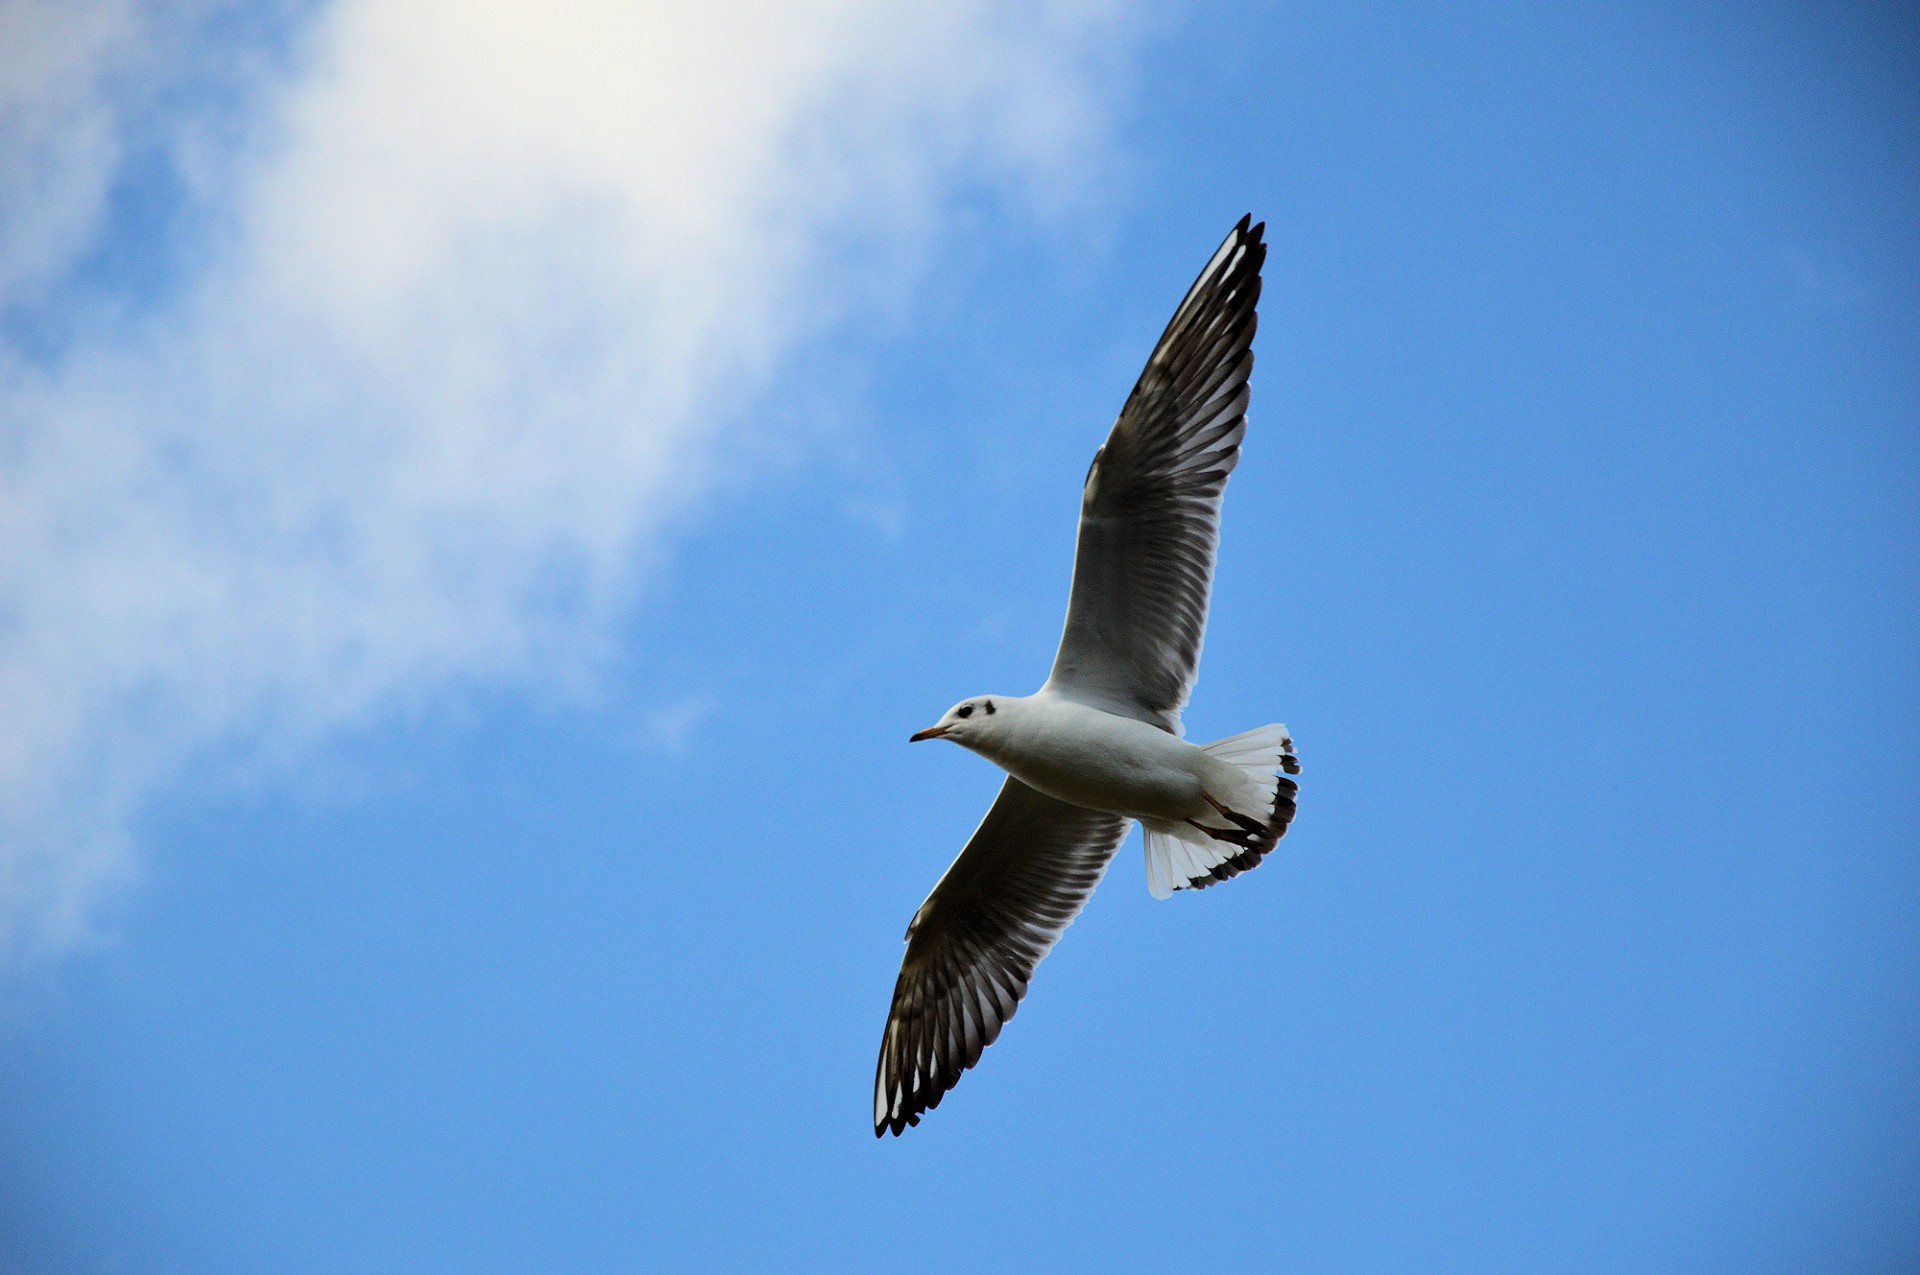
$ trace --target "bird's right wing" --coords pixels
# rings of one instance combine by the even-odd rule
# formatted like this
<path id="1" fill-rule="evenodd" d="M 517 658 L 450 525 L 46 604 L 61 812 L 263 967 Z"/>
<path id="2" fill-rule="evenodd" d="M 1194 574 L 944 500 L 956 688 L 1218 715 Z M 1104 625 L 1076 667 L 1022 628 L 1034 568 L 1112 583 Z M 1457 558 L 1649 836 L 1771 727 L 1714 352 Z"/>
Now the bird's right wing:
<path id="1" fill-rule="evenodd" d="M 880 1052 L 875 1086 L 875 1134 L 900 1133 L 941 1101 L 1013 1015 L 1035 968 L 1086 903 L 1127 831 L 1128 819 L 1057 802 L 1010 776 L 980 826 L 913 918 Z"/>
<path id="2" fill-rule="evenodd" d="M 1243 434 L 1265 249 L 1262 226 L 1243 218 L 1223 242 L 1177 308 L 1090 470 L 1085 483 L 1068 614 L 1048 686 L 1080 702 L 1174 730 L 1194 682 L 1207 617 L 1224 487 L 1237 462 Z"/>

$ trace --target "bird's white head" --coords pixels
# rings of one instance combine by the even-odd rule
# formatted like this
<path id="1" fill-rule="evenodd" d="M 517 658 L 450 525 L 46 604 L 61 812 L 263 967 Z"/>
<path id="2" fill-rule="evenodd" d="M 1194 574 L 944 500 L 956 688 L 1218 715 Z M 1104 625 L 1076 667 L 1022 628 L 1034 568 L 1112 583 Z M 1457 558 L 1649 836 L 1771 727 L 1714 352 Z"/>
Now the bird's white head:
<path id="1" fill-rule="evenodd" d="M 910 737 L 910 742 L 942 738 L 973 748 L 994 733 L 998 716 L 1005 711 L 1007 697 L 981 696 L 962 701 L 949 710 L 934 726 L 916 733 Z"/>

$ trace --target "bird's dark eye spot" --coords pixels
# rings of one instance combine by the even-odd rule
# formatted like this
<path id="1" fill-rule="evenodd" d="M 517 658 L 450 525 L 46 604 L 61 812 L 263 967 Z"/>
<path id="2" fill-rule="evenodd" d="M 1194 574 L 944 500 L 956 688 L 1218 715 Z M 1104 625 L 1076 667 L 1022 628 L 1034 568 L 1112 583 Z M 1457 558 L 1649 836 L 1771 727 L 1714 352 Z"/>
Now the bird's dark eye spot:
<path id="1" fill-rule="evenodd" d="M 996 711 L 994 704 L 990 700 L 984 702 L 984 708 L 987 715 L 993 715 Z"/>
<path id="2" fill-rule="evenodd" d="M 956 716 L 963 719 L 971 716 L 973 712 L 973 706 L 969 704 L 962 707 L 956 711 Z"/>

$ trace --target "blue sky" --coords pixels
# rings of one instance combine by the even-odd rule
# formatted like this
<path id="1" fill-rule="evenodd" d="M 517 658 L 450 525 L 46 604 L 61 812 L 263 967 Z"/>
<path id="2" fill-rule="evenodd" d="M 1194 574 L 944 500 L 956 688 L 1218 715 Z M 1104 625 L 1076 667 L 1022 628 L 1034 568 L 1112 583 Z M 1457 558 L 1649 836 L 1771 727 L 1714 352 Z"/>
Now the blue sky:
<path id="1" fill-rule="evenodd" d="M 8 962 L 0 1013 L 0 1267 L 35 1272 L 1057 1269 L 1379 1271 L 1905 1271 L 1920 1257 L 1920 872 L 1911 789 L 1920 395 L 1920 30 L 1894 8 L 1332 5 L 1053 13 L 1040 23 L 964 6 L 929 18 L 821 2 L 794 18 L 623 25 L 581 4 L 577 39 L 513 29 L 448 45 L 432 4 L 86 9 L 87 23 L 43 23 L 0 105 L 0 196 L 0 517 L 0 685 L 16 703 L 0 760 Z M 1037 686 L 1059 634 L 1081 475 L 1172 305 L 1229 224 L 1251 209 L 1271 241 L 1246 455 L 1233 481 L 1192 737 L 1287 720 L 1303 750 L 1301 813 L 1280 854 L 1220 890 L 1153 902 L 1132 839 L 997 1045 L 921 1128 L 877 1144 L 868 1124 L 872 1067 L 906 921 L 979 817 L 998 780 L 978 757 L 904 741 L 962 695 Z"/>

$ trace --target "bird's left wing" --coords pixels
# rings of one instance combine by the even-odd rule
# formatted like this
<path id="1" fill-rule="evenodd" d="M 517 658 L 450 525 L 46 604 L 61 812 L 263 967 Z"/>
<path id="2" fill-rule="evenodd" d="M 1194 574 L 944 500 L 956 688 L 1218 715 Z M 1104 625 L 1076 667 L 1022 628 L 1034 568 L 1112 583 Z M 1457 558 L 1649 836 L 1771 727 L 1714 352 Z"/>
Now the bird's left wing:
<path id="1" fill-rule="evenodd" d="M 980 826 L 913 918 L 879 1056 L 875 1093 L 875 1134 L 900 1133 L 941 1101 L 1013 1015 L 1035 968 L 1086 903 L 1127 831 L 1127 819 L 1062 803 L 1010 777 Z"/>

